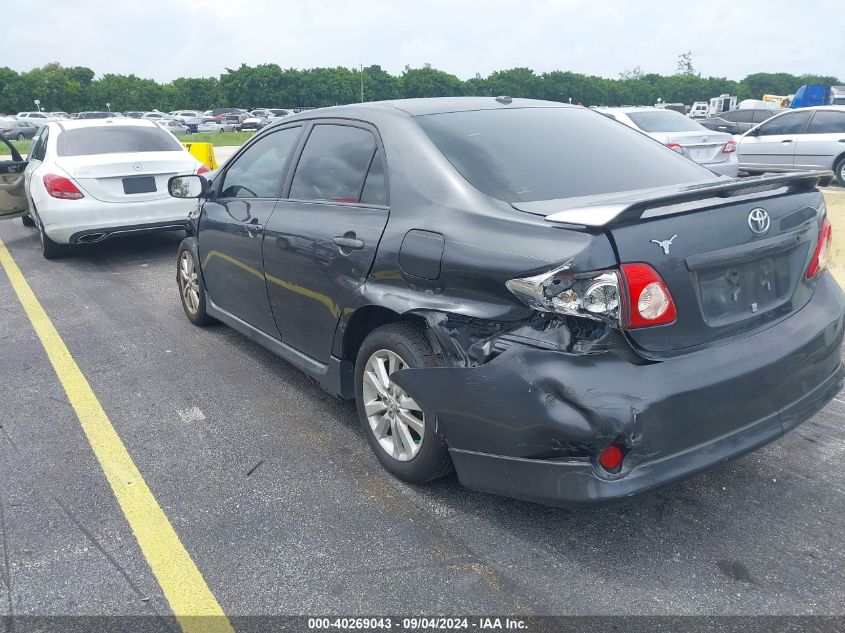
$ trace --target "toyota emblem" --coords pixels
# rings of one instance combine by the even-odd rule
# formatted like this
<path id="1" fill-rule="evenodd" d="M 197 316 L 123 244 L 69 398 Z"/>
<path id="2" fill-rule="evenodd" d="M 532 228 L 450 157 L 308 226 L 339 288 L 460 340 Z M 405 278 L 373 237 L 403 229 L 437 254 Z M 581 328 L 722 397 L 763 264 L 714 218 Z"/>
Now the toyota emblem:
<path id="1" fill-rule="evenodd" d="M 140 163 L 136 162 L 131 164 L 131 168 L 136 171 L 140 171 L 143 170 L 143 165 Z"/>
<path id="2" fill-rule="evenodd" d="M 769 231 L 771 221 L 768 212 L 762 208 L 756 208 L 751 210 L 748 216 L 748 225 L 752 232 L 757 235 L 762 235 Z"/>

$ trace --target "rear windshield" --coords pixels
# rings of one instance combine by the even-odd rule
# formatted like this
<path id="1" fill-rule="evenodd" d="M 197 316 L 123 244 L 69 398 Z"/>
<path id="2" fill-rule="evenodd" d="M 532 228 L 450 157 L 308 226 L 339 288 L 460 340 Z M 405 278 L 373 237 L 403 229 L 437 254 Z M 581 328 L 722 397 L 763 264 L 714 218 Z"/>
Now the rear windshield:
<path id="1" fill-rule="evenodd" d="M 182 147 L 169 133 L 158 127 L 125 126 L 115 125 L 67 130 L 57 137 L 57 155 L 62 156 L 74 156 L 100 154 L 169 151 L 181 151 Z"/>
<path id="2" fill-rule="evenodd" d="M 659 111 L 629 112 L 625 114 L 643 131 L 649 133 L 674 132 L 687 132 L 685 131 L 699 132 L 703 131 L 704 127 L 692 120 L 688 117 L 677 112 L 669 110 Z"/>
<path id="3" fill-rule="evenodd" d="M 526 108 L 470 111 L 418 116 L 415 120 L 463 177 L 483 193 L 508 202 L 525 202 L 600 194 L 699 181 L 715 178 L 714 174 L 639 132 L 592 111 L 579 108 Z"/>

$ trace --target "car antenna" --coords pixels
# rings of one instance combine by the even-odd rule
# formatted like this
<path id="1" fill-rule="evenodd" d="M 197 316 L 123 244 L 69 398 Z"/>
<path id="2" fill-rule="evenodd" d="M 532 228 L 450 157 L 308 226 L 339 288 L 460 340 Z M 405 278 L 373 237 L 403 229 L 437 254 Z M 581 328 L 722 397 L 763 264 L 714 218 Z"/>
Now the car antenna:
<path id="1" fill-rule="evenodd" d="M 512 97 L 504 95 L 502 96 L 498 96 L 494 99 L 498 102 L 505 104 L 511 104 L 512 102 Z"/>

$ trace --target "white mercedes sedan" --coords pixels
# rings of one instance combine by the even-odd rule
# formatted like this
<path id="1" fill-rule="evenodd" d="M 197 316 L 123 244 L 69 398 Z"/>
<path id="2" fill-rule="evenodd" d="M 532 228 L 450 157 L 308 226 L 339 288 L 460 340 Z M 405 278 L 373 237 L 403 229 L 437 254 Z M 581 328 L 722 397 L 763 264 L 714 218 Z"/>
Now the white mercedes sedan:
<path id="1" fill-rule="evenodd" d="M 38 228 L 44 257 L 50 260 L 64 255 L 69 244 L 88 244 L 102 241 L 116 235 L 153 231 L 186 229 L 189 213 L 197 204 L 169 197 L 167 183 L 171 176 L 202 173 L 208 169 L 190 154 L 171 133 L 150 120 L 123 118 L 48 122 L 34 138 L 24 171 L 27 214 L 22 217 L 24 224 Z"/>

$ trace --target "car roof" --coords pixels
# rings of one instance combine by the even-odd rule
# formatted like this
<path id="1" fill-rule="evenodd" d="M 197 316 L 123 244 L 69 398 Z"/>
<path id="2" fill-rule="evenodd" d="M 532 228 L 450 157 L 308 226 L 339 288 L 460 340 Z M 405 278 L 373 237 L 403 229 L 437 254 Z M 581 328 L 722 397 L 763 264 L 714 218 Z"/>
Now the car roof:
<path id="1" fill-rule="evenodd" d="M 404 113 L 412 117 L 454 112 L 505 109 L 544 108 L 578 108 L 579 106 L 553 101 L 547 101 L 530 99 L 498 97 L 434 97 L 367 102 L 305 110 L 287 117 L 286 121 L 292 121 L 311 118 L 315 116 L 326 117 L 336 116 L 342 118 L 356 115 L 372 115 L 378 112 Z"/>
<path id="2" fill-rule="evenodd" d="M 150 120 L 127 118 L 120 117 L 116 122 L 114 118 L 86 119 L 72 119 L 53 122 L 53 124 L 58 126 L 64 130 L 70 130 L 91 127 L 101 127 L 112 126 L 116 124 L 120 126 L 128 126 L 145 127 L 156 126 L 155 122 Z"/>
<path id="3" fill-rule="evenodd" d="M 790 109 L 795 111 L 802 110 L 813 110 L 834 111 L 845 112 L 845 106 L 841 105 L 823 105 L 819 106 L 811 106 L 799 108 Z"/>
<path id="4" fill-rule="evenodd" d="M 627 113 L 646 112 L 674 112 L 677 114 L 681 114 L 673 110 L 666 108 L 658 108 L 650 106 L 625 106 L 623 107 L 601 107 L 596 109 L 600 112 L 619 113 L 629 114 Z"/>

